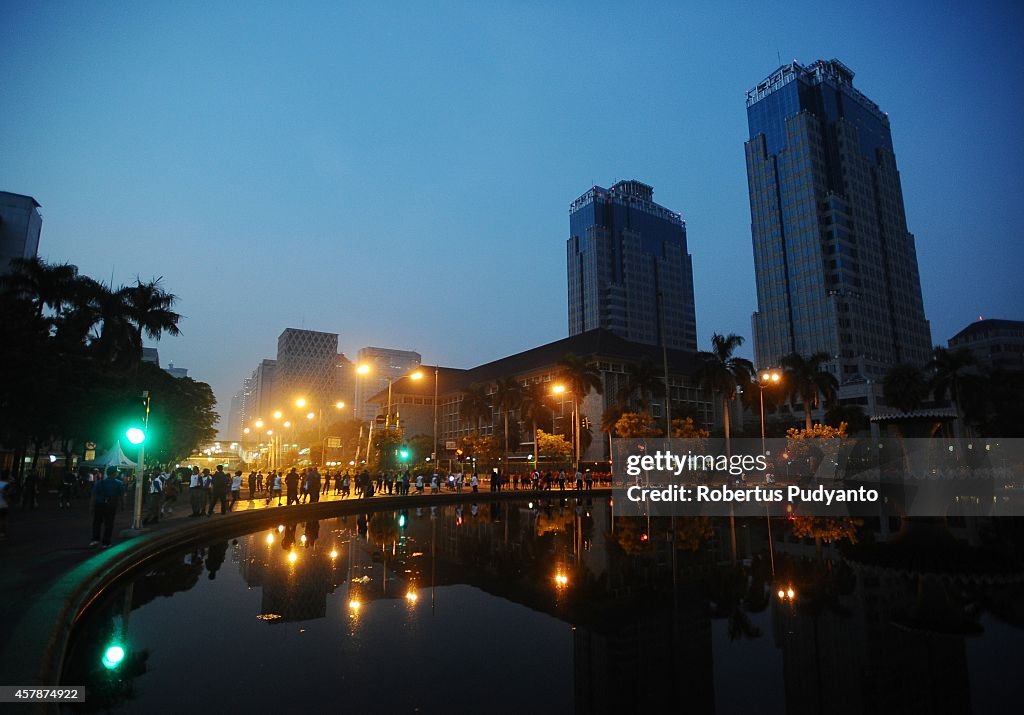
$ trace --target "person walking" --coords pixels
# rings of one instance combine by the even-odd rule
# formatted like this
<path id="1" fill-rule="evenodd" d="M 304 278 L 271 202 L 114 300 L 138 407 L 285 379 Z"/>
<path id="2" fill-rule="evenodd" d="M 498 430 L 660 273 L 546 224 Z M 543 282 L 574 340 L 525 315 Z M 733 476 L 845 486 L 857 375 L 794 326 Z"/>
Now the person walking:
<path id="1" fill-rule="evenodd" d="M 71 502 L 76 483 L 76 475 L 69 470 L 65 469 L 62 478 L 59 499 L 59 504 L 61 509 L 67 508 L 71 508 Z"/>
<path id="2" fill-rule="evenodd" d="M 242 471 L 237 469 L 231 480 L 231 485 L 230 489 L 231 499 L 228 505 L 228 510 L 231 511 L 233 507 L 240 499 L 240 495 L 242 479 Z"/>
<path id="3" fill-rule="evenodd" d="M 176 502 L 177 496 L 179 489 L 179 475 L 177 471 L 169 473 L 165 470 L 161 475 L 163 481 L 164 497 L 162 501 L 161 511 L 161 515 L 171 515 L 173 512 L 173 507 Z"/>
<path id="4" fill-rule="evenodd" d="M 273 473 L 269 474 L 267 478 L 270 485 L 270 495 L 267 499 L 267 504 L 269 504 L 272 499 L 276 497 L 278 507 L 281 503 L 282 487 L 282 479 L 280 474 L 276 470 Z"/>
<path id="5" fill-rule="evenodd" d="M 248 476 L 248 481 L 249 499 L 251 502 L 255 498 L 257 490 L 257 472 L 251 472 Z"/>
<path id="6" fill-rule="evenodd" d="M 199 466 L 193 466 L 191 476 L 190 474 L 189 488 L 190 504 L 192 512 L 191 517 L 195 517 L 199 516 L 203 513 L 205 506 L 205 489 L 204 476 L 200 474 Z"/>
<path id="7" fill-rule="evenodd" d="M 162 475 L 150 473 L 149 478 L 145 481 L 146 491 L 145 495 L 146 503 L 146 513 L 142 522 L 143 524 L 158 523 L 164 496 L 164 481 Z"/>
<path id="8" fill-rule="evenodd" d="M 210 494 L 209 507 L 206 516 L 212 516 L 215 506 L 219 501 L 222 515 L 227 513 L 228 509 L 227 504 L 227 500 L 230 484 L 230 478 L 223 470 L 223 465 L 217 465 L 216 470 L 210 481 Z"/>
<path id="9" fill-rule="evenodd" d="M 583 474 L 578 467 L 575 474 L 575 487 L 576 491 L 582 491 L 584 479 Z"/>
<path id="10" fill-rule="evenodd" d="M 295 468 L 293 467 L 285 478 L 285 482 L 287 487 L 287 497 L 286 504 L 290 506 L 294 503 L 299 505 L 299 485 L 300 477 Z"/>
<path id="11" fill-rule="evenodd" d="M 308 488 L 307 492 L 310 499 L 310 503 L 315 503 L 319 502 L 321 493 L 321 476 L 315 466 L 310 469 L 307 479 Z"/>
<path id="12" fill-rule="evenodd" d="M 588 492 L 592 490 L 593 480 L 593 475 L 590 469 L 587 469 L 584 474 L 585 488 Z"/>
<path id="13" fill-rule="evenodd" d="M 125 492 L 124 484 L 117 477 L 117 469 L 110 466 L 104 478 L 95 484 L 93 491 L 93 519 L 91 548 L 101 544 L 103 549 L 111 545 L 112 534 L 117 505 Z"/>
<path id="14" fill-rule="evenodd" d="M 478 477 L 476 473 L 474 473 L 471 478 L 470 483 L 473 494 L 478 492 L 479 481 Z"/>

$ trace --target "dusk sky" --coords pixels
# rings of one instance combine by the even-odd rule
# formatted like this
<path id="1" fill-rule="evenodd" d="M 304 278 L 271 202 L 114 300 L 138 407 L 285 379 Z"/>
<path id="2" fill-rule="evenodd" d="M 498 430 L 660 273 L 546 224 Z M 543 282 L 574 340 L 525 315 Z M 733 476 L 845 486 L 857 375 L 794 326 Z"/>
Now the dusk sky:
<path id="1" fill-rule="evenodd" d="M 750 316 L 756 305 L 744 148 L 747 132 L 744 92 L 785 62 L 838 58 L 856 73 L 854 85 L 889 113 L 910 230 L 915 234 L 927 316 L 937 345 L 980 316 L 1024 319 L 1024 253 L 1020 215 L 1024 192 L 1023 10 L 1020 3 L 722 3 L 696 10 L 687 3 L 330 3 L 64 3 L 0 2 L 0 189 L 34 196 L 43 207 L 40 256 L 116 284 L 160 276 L 179 300 L 182 336 L 158 343 L 163 365 L 172 361 L 215 388 L 225 428 L 228 403 L 261 358 L 275 356 L 277 337 L 286 326 L 338 332 L 341 350 L 351 356 L 367 345 L 418 350 L 426 363 L 468 367 L 567 336 L 566 246 L 569 203 L 593 185 L 634 178 L 654 186 L 654 200 L 684 215 L 693 262 L 699 344 L 706 349 L 713 331 L 750 336 Z"/>

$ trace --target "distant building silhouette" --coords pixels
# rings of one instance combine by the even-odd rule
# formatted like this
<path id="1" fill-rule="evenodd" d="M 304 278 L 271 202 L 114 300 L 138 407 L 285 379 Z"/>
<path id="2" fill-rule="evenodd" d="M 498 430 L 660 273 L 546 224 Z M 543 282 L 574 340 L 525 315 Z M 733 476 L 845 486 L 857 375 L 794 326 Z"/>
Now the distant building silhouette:
<path id="1" fill-rule="evenodd" d="M 980 368 L 998 368 L 1014 370 L 1024 370 L 1024 321 L 996 319 L 984 319 L 971 323 L 948 341 L 949 349 L 966 348 L 973 354 Z"/>
<path id="2" fill-rule="evenodd" d="M 39 203 L 33 197 L 0 191 L 0 273 L 6 273 L 11 260 L 17 258 L 34 258 L 37 254 L 42 222 Z"/>

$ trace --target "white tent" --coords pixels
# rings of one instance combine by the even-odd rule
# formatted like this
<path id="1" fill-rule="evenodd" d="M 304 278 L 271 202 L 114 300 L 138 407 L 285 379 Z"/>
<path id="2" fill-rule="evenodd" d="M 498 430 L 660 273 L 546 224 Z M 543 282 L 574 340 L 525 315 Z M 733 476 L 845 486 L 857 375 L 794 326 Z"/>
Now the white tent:
<path id="1" fill-rule="evenodd" d="M 101 467 L 108 467 L 112 466 L 119 467 L 135 468 L 136 463 L 128 459 L 122 450 L 119 441 L 116 441 L 113 447 L 105 454 L 101 457 L 90 463 L 94 466 Z"/>

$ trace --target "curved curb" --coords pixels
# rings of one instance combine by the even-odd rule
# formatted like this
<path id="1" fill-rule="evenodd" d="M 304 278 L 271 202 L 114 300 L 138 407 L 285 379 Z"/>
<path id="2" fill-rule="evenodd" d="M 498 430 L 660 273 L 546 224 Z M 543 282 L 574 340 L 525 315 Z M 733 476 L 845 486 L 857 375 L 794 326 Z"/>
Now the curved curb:
<path id="1" fill-rule="evenodd" d="M 534 498 L 565 498 L 608 495 L 612 490 L 607 487 L 595 487 L 591 492 L 514 490 L 498 492 L 418 494 L 329 501 L 230 513 L 212 521 L 185 522 L 153 532 L 143 533 L 93 556 L 60 577 L 54 585 L 43 594 L 19 621 L 0 658 L 4 666 L 4 679 L 19 685 L 54 686 L 60 682 L 65 654 L 75 625 L 87 608 L 108 587 L 130 571 L 173 548 L 223 532 L 236 534 L 244 530 L 255 530 L 265 523 L 319 519 L 391 508 L 410 508 L 476 501 L 519 500 Z M 39 703 L 33 712 L 58 713 L 58 703 Z"/>

